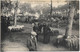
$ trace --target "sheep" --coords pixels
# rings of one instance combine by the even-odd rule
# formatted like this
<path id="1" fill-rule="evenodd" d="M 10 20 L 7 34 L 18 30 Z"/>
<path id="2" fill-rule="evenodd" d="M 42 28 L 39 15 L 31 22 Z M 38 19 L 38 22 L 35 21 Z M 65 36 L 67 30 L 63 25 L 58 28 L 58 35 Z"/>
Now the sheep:
<path id="1" fill-rule="evenodd" d="M 67 42 L 66 47 L 67 45 L 69 49 L 72 50 L 78 50 L 79 46 L 79 38 L 78 38 L 75 36 L 68 36 L 70 37 L 66 37 L 68 38 L 64 40 Z"/>
<path id="2" fill-rule="evenodd" d="M 15 26 L 10 26 L 7 28 L 11 31 L 17 30 L 21 30 L 24 26 L 25 25 L 19 25 Z"/>
<path id="3" fill-rule="evenodd" d="M 72 47 L 72 39 L 68 38 L 69 39 L 65 39 L 67 43 L 66 45 L 71 51 Z"/>
<path id="4" fill-rule="evenodd" d="M 78 50 L 79 46 L 79 38 L 73 38 L 73 48 L 76 50 Z"/>
<path id="5" fill-rule="evenodd" d="M 12 28 L 10 25 L 8 28 L 11 32 Z"/>
<path id="6" fill-rule="evenodd" d="M 66 35 L 62 34 L 64 35 L 58 35 L 56 40 L 57 48 L 60 44 L 61 46 L 64 41 L 64 36 Z"/>

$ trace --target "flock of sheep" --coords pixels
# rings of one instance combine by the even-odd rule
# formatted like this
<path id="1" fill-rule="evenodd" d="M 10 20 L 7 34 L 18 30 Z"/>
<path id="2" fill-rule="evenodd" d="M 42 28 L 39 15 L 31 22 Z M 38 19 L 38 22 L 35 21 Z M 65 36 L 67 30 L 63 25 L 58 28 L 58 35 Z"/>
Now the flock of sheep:
<path id="1" fill-rule="evenodd" d="M 17 25 L 15 26 L 10 26 L 8 27 L 9 31 L 18 31 L 23 29 L 24 25 Z"/>
<path id="2" fill-rule="evenodd" d="M 68 36 L 65 40 L 64 36 L 66 35 L 58 35 L 57 38 L 57 42 L 56 40 L 57 45 L 61 45 L 59 44 L 62 43 L 68 48 L 71 50 L 79 50 L 79 37 L 78 37 L 75 35 Z"/>

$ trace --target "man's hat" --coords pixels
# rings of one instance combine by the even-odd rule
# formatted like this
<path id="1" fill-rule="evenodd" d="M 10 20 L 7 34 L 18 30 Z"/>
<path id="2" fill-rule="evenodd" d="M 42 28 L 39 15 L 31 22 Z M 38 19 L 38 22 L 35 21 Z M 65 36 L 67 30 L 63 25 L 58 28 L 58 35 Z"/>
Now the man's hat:
<path id="1" fill-rule="evenodd" d="M 36 36 L 37 35 L 36 32 L 32 31 L 31 34 L 31 35 L 35 35 Z"/>

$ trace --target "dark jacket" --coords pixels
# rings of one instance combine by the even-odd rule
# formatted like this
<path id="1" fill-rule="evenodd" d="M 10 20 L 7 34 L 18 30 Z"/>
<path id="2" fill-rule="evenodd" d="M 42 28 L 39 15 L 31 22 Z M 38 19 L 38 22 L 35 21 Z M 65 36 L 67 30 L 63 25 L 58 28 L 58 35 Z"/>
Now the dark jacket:
<path id="1" fill-rule="evenodd" d="M 43 42 L 45 43 L 49 43 L 50 39 L 50 28 L 48 26 L 44 26 L 43 29 L 43 33 L 44 37 Z"/>
<path id="2" fill-rule="evenodd" d="M 34 26 L 33 29 L 36 33 L 37 32 L 39 28 L 37 27 L 39 26 Z"/>
<path id="3" fill-rule="evenodd" d="M 33 43 L 33 40 L 30 36 L 27 41 L 27 47 L 28 47 L 30 51 L 37 51 L 37 42 L 36 37 Z"/>
<path id="4" fill-rule="evenodd" d="M 48 35 L 50 31 L 50 28 L 47 26 L 44 26 L 43 29 L 44 36 L 45 34 Z"/>

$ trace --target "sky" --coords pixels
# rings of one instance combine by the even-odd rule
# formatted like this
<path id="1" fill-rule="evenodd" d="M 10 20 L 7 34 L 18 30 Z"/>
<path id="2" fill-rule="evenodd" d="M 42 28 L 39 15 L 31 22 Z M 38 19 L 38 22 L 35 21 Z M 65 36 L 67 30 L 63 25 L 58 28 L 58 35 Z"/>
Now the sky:
<path id="1" fill-rule="evenodd" d="M 44 4 L 45 3 L 50 4 L 51 2 L 51 0 L 20 0 L 20 3 L 28 3 L 26 2 L 33 4 L 30 6 L 34 7 L 38 4 Z M 58 7 L 60 5 L 65 5 L 66 4 L 65 0 L 52 0 L 53 2 L 53 7 Z"/>
<path id="2" fill-rule="evenodd" d="M 42 4 L 47 3 L 45 4 L 50 4 L 51 0 L 17 0 L 21 3 L 31 3 L 31 6 L 34 7 L 38 4 Z M 67 0 L 52 0 L 53 4 L 52 3 L 53 7 L 58 7 L 60 5 L 64 5 L 68 2 L 64 2 Z"/>

